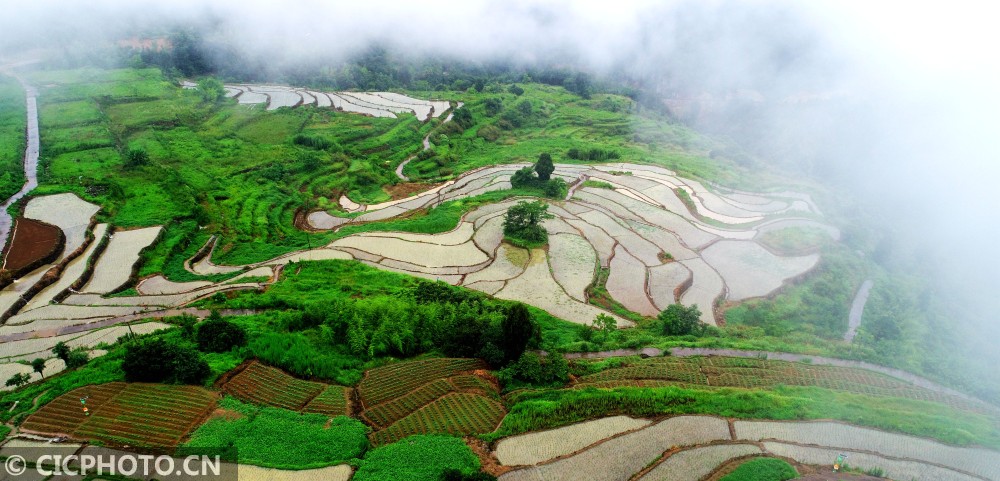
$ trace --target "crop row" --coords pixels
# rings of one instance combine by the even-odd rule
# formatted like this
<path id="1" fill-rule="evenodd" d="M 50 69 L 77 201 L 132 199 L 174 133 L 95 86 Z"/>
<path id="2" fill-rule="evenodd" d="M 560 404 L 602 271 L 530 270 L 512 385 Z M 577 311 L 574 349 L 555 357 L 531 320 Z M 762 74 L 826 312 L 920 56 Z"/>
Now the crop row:
<path id="1" fill-rule="evenodd" d="M 423 406 L 445 395 L 454 390 L 454 386 L 447 379 L 437 379 L 405 395 L 370 408 L 364 411 L 364 416 L 373 423 L 382 427 L 387 426 L 403 418 Z"/>
<path id="2" fill-rule="evenodd" d="M 451 393 L 431 403 L 388 427 L 373 434 L 372 441 L 378 445 L 388 444 L 412 435 L 441 433 L 442 434 L 463 435 L 478 434 L 493 431 L 505 415 L 505 410 L 500 403 L 479 395 L 467 393 Z"/>
<path id="3" fill-rule="evenodd" d="M 322 392 L 326 386 L 321 383 L 301 380 L 291 376 L 278 369 L 253 362 L 224 385 L 222 391 L 244 401 L 294 410 L 299 410 Z"/>
<path id="4" fill-rule="evenodd" d="M 348 399 L 350 390 L 342 386 L 330 385 L 324 391 L 314 398 L 303 408 L 303 412 L 310 413 L 317 413 L 331 416 L 344 415 L 350 415 L 350 412 Z"/>
<path id="5" fill-rule="evenodd" d="M 403 395 L 437 379 L 447 378 L 465 372 L 488 368 L 483 361 L 476 359 L 440 358 L 397 363 L 370 370 L 358 386 L 359 394 L 365 406 L 374 406 Z"/>
<path id="6" fill-rule="evenodd" d="M 97 408 L 122 391 L 125 387 L 126 383 L 117 382 L 100 385 L 87 386 L 72 390 L 48 403 L 26 419 L 22 425 L 23 429 L 42 432 L 70 433 L 76 430 L 86 418 L 82 409 L 84 405 L 80 403 L 81 398 L 87 397 L 87 408 L 92 409 Z"/>
<path id="7" fill-rule="evenodd" d="M 643 381 L 647 388 L 650 381 L 657 381 L 663 385 L 673 385 L 715 387 L 767 388 L 783 385 L 817 387 L 883 397 L 897 397 L 938 402 L 962 409 L 981 411 L 981 407 L 957 397 L 917 387 L 884 375 L 851 368 L 828 366 L 814 366 L 809 364 L 755 359 L 714 357 L 694 357 L 690 358 L 655 358 L 581 377 L 580 382 L 583 386 L 604 387 L 632 386 L 637 385 L 626 381 Z"/>
<path id="8" fill-rule="evenodd" d="M 57 398 L 29 417 L 24 424 L 24 428 L 41 432 L 62 433 L 83 439 L 94 439 L 109 443 L 148 446 L 173 446 L 187 433 L 196 422 L 207 414 L 215 405 L 216 396 L 210 391 L 195 386 L 172 386 L 149 384 L 112 383 L 96 387 L 92 386 L 76 389 Z M 88 396 L 86 406 L 90 411 L 89 417 L 84 414 L 80 398 Z"/>

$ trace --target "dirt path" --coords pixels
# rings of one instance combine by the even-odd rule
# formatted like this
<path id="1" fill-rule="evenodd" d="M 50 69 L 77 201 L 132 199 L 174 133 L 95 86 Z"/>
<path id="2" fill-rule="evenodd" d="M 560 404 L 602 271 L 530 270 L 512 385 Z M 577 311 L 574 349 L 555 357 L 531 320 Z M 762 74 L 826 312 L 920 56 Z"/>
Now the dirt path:
<path id="1" fill-rule="evenodd" d="M 411 179 L 404 175 L 403 171 L 407 164 L 417 157 L 418 153 L 409 157 L 399 164 L 395 171 L 398 178 L 404 181 L 409 182 Z M 454 111 L 463 106 L 464 102 L 458 102 L 456 107 L 449 114 L 442 123 L 446 123 L 451 121 L 454 115 Z M 425 151 L 430 149 L 430 143 L 429 141 L 430 133 L 422 140 L 422 150 Z"/>
<path id="2" fill-rule="evenodd" d="M 21 83 L 26 93 L 27 120 L 26 139 L 26 147 L 24 159 L 24 172 L 27 180 L 22 189 L 4 202 L 0 207 L 0 251 L 5 247 L 12 225 L 12 220 L 6 209 L 22 198 L 37 186 L 37 170 L 39 151 L 39 141 L 37 107 L 37 90 L 26 83 L 21 77 L 11 74 Z"/>
<path id="3" fill-rule="evenodd" d="M 870 294 L 870 290 L 873 286 L 873 281 L 869 279 L 863 282 L 855 296 L 849 316 L 849 328 L 844 336 L 844 340 L 851 343 L 856 335 L 862 319 L 863 311 Z"/>

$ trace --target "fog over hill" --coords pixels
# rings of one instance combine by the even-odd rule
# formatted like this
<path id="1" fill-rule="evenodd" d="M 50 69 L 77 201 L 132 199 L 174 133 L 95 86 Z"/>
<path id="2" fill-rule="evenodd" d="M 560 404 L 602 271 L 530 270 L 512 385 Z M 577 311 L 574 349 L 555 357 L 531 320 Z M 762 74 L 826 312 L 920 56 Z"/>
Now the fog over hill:
<path id="1" fill-rule="evenodd" d="M 201 33 L 210 59 L 225 56 L 261 66 L 264 75 L 278 77 L 286 69 L 336 64 L 376 43 L 402 55 L 452 57 L 470 62 L 565 66 L 630 85 L 670 107 L 674 115 L 702 129 L 732 139 L 762 159 L 836 187 L 848 203 L 845 214 L 880 228 L 875 237 L 862 243 L 886 265 L 902 266 L 944 294 L 943 320 L 959 319 L 977 352 L 997 354 L 1000 325 L 995 315 L 1000 305 L 991 287 L 1000 268 L 994 245 L 1000 230 L 995 206 L 1000 205 L 1000 155 L 995 116 L 1000 107 L 1000 61 L 993 50 L 1000 41 L 988 3 L 967 1 L 939 3 L 836 1 L 644 1 L 624 2 L 523 0 L 426 2 L 233 1 L 111 1 L 71 2 L 51 1 L 9 2 L 0 21 L 0 63 L 36 56 L 75 56 L 94 45 L 185 26 Z M 986 328 L 987 335 L 968 335 Z"/>

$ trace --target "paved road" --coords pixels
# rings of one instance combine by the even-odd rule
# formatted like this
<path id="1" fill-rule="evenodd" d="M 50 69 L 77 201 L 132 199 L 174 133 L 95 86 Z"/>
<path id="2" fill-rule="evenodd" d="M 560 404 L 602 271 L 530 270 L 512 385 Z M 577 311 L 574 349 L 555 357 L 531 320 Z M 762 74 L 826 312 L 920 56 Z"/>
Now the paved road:
<path id="1" fill-rule="evenodd" d="M 7 211 L 8 207 L 22 198 L 37 186 L 37 170 L 39 151 L 38 119 L 36 98 L 38 93 L 34 88 L 26 84 L 22 78 L 16 76 L 26 91 L 27 119 L 27 142 L 24 160 L 24 170 L 27 181 L 20 191 L 0 205 L 0 251 L 5 247 L 13 221 Z"/>

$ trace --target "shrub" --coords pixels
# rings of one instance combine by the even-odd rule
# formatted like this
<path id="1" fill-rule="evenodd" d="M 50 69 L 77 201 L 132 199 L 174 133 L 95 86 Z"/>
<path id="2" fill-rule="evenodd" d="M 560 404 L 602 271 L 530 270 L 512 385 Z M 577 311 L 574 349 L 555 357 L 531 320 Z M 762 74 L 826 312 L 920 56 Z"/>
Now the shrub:
<path id="1" fill-rule="evenodd" d="M 684 335 L 698 335 L 704 332 L 704 325 L 700 320 L 701 313 L 696 304 L 689 307 L 674 303 L 668 306 L 666 310 L 662 311 L 658 317 L 665 335 L 679 336 Z"/>
<path id="2" fill-rule="evenodd" d="M 524 91 L 525 90 L 516 84 L 512 84 L 509 88 L 508 91 L 513 94 L 517 96 L 523 95 Z"/>
<path id="3" fill-rule="evenodd" d="M 420 435 L 409 437 L 399 442 L 378 448 L 369 452 L 362 461 L 352 481 L 442 481 L 445 471 L 456 470 L 466 476 L 479 471 L 480 462 L 473 452 L 460 438 L 445 436 L 425 436 Z"/>
<path id="4" fill-rule="evenodd" d="M 210 352 L 217 353 L 230 351 L 235 347 L 240 347 L 245 346 L 247 342 L 246 333 L 243 328 L 231 322 L 221 319 L 209 319 L 200 324 L 197 329 L 196 339 L 199 349 L 205 352 Z"/>
<path id="5" fill-rule="evenodd" d="M 798 476 L 797 472 L 793 467 L 783 460 L 774 458 L 756 458 L 742 464 L 733 471 L 720 479 L 720 481 L 784 481 L 792 479 Z"/>
<path id="6" fill-rule="evenodd" d="M 293 137 L 293 143 L 296 145 L 302 146 L 318 150 L 325 150 L 335 145 L 334 143 L 324 137 L 314 135 L 298 134 Z"/>
<path id="7" fill-rule="evenodd" d="M 501 134 L 501 130 L 497 126 L 493 125 L 486 125 L 478 129 L 477 136 L 491 142 L 494 142 L 500 138 Z"/>
<path id="8" fill-rule="evenodd" d="M 66 366 L 69 369 L 77 368 L 86 364 L 89 360 L 89 354 L 85 349 L 79 348 L 71 351 L 65 360 Z"/>
<path id="9" fill-rule="evenodd" d="M 497 377 L 507 389 L 524 384 L 539 386 L 560 385 L 568 381 L 569 366 L 565 358 L 560 353 L 551 353 L 545 357 L 533 352 L 524 352 L 518 360 L 497 373 Z"/>
<path id="10" fill-rule="evenodd" d="M 561 178 L 554 178 L 546 182 L 543 191 L 546 197 L 562 200 L 568 193 L 568 186 L 565 180 Z"/>
<path id="11" fill-rule="evenodd" d="M 485 111 L 486 115 L 492 117 L 496 116 L 502 111 L 503 107 L 502 99 L 493 97 L 495 98 L 487 98 L 484 103 Z"/>
<path id="12" fill-rule="evenodd" d="M 210 369 L 207 363 L 197 351 L 187 346 L 157 338 L 127 344 L 125 353 L 122 363 L 122 368 L 127 382 L 157 382 L 187 384 L 201 384 L 210 375 Z"/>

